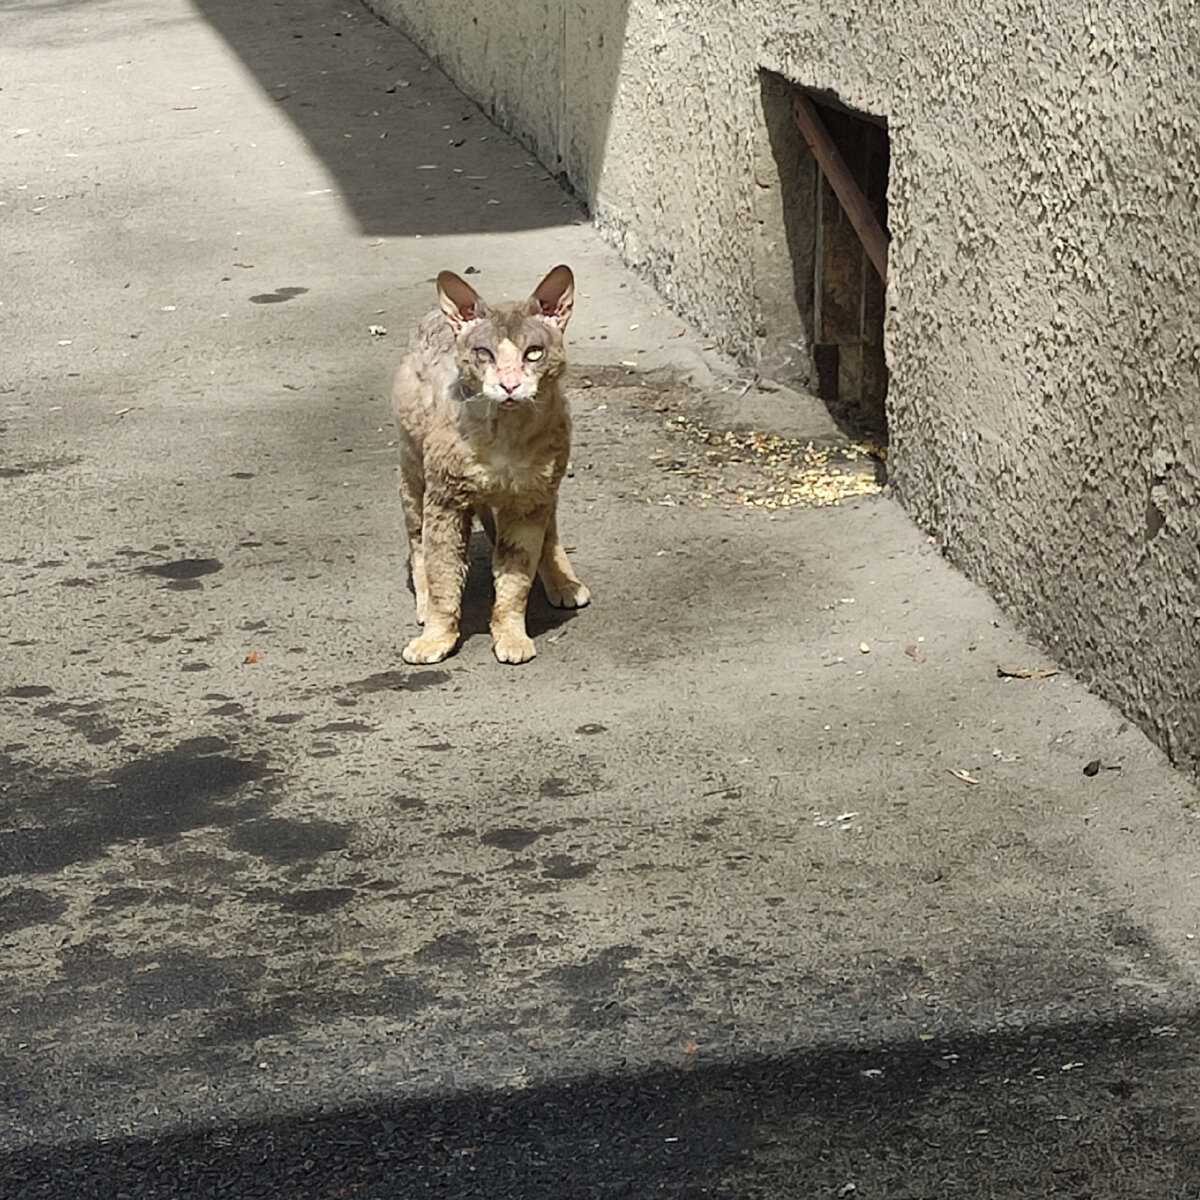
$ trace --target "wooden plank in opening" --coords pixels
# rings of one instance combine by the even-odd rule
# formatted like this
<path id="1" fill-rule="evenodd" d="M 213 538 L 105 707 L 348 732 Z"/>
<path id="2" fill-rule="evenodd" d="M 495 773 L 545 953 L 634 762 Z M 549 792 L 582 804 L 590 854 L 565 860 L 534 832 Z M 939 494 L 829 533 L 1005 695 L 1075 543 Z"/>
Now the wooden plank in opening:
<path id="1" fill-rule="evenodd" d="M 793 98 L 793 114 L 797 125 L 861 241 L 869 259 L 881 278 L 887 282 L 888 236 L 879 223 L 866 197 L 851 173 L 811 100 L 802 93 L 796 92 Z"/>

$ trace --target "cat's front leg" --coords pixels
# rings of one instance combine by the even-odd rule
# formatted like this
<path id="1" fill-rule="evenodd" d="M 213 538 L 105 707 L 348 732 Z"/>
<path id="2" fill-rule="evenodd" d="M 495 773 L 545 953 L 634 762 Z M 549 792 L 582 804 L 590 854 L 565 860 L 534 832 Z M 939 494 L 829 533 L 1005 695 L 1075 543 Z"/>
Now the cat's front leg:
<path id="1" fill-rule="evenodd" d="M 550 509 L 541 508 L 529 512 L 513 513 L 498 509 L 495 522 L 496 536 L 493 554 L 493 569 L 495 596 L 490 624 L 495 655 L 499 661 L 516 664 L 528 661 L 536 655 L 536 646 L 526 631 L 526 607 L 531 584 L 540 560 Z"/>
<path id="2" fill-rule="evenodd" d="M 462 592 L 467 570 L 467 548 L 471 519 L 471 511 L 431 501 L 427 495 L 423 513 L 422 554 L 426 600 L 424 615 L 424 631 L 405 646 L 401 657 L 410 664 L 426 664 L 440 662 L 453 651 L 458 642 Z"/>
<path id="3" fill-rule="evenodd" d="M 410 553 L 409 562 L 411 583 L 414 596 L 417 623 L 424 626 L 428 607 L 428 587 L 424 562 L 423 544 L 424 480 L 415 456 L 411 454 L 402 455 L 399 491 Z"/>

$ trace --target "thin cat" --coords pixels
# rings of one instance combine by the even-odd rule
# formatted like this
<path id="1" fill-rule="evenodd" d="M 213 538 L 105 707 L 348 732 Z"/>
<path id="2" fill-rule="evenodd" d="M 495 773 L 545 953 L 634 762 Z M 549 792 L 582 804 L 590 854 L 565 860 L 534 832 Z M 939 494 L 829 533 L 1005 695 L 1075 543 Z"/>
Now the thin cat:
<path id="1" fill-rule="evenodd" d="M 410 548 L 410 566 L 417 621 L 425 627 L 401 652 L 406 663 L 435 663 L 447 657 L 457 645 L 472 520 L 478 516 L 493 545 L 494 603 L 489 623 L 496 657 L 503 663 L 524 663 L 537 654 L 525 624 L 527 598 L 536 572 L 552 606 L 577 609 L 589 603 L 589 592 L 575 574 L 557 535 L 557 494 L 570 454 L 570 413 L 561 382 L 567 361 L 562 337 L 573 309 L 574 283 L 571 269 L 561 264 L 547 274 L 527 301 L 486 304 L 468 283 L 446 270 L 436 279 L 440 310 L 428 314 L 418 326 L 395 376 L 394 409 L 400 436 L 400 493 Z"/>

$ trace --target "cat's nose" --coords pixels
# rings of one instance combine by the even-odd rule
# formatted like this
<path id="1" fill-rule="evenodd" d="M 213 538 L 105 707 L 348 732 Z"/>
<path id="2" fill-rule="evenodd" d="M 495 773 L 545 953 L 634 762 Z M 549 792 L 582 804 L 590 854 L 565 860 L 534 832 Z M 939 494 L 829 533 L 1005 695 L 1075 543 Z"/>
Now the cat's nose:
<path id="1" fill-rule="evenodd" d="M 500 385 L 508 395 L 512 395 L 520 385 L 520 380 L 510 383 L 500 380 Z"/>

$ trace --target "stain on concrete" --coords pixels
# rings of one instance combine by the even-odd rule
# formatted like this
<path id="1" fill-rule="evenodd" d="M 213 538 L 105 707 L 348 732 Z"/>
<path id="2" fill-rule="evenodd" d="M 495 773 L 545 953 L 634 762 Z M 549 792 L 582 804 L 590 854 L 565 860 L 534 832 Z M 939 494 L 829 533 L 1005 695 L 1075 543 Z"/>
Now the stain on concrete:
<path id="1" fill-rule="evenodd" d="M 252 1045 L 262 1039 L 289 1034 L 306 1019 L 306 1014 L 301 1010 L 296 997 L 288 996 L 266 1002 L 259 997 L 238 997 L 238 1004 L 227 1006 L 212 1016 L 207 1029 L 198 1034 L 197 1040 L 201 1048 L 211 1054 L 214 1048 L 237 1047 Z"/>
<path id="2" fill-rule="evenodd" d="M 477 961 L 480 957 L 479 941 L 467 930 L 459 930 L 454 932 L 440 935 L 428 942 L 412 955 L 413 962 L 424 965 L 434 965 L 440 967 L 460 966 Z"/>
<path id="3" fill-rule="evenodd" d="M 584 789 L 580 789 L 574 786 L 571 780 L 561 777 L 551 777 L 542 781 L 538 790 L 540 796 L 548 798 L 566 797 L 583 794 Z"/>
<path id="4" fill-rule="evenodd" d="M 147 565 L 137 568 L 139 573 L 176 582 L 195 581 L 202 577 L 222 571 L 224 564 L 217 558 L 185 558 L 166 562 Z"/>
<path id="5" fill-rule="evenodd" d="M 555 967 L 547 973 L 550 980 L 566 991 L 592 994 L 611 991 L 630 971 L 626 964 L 642 952 L 633 944 L 619 944 L 604 949 L 590 958 L 578 963 Z"/>
<path id="6" fill-rule="evenodd" d="M 180 753 L 192 755 L 210 755 L 219 754 L 229 749 L 231 744 L 225 739 L 214 735 L 205 735 L 184 740 L 178 744 L 177 749 Z"/>
<path id="7" fill-rule="evenodd" d="M 6 776 L 20 781 L 0 799 L 0 875 L 52 872 L 99 856 L 108 846 L 139 840 L 162 845 L 190 829 L 208 825 L 223 825 L 267 807 L 268 771 L 265 759 L 240 757 L 224 752 L 228 746 L 218 738 L 186 741 L 173 749 L 142 757 L 97 776 L 55 775 L 9 760 Z"/>
<path id="8" fill-rule="evenodd" d="M 135 886 L 127 886 L 108 890 L 96 896 L 91 905 L 93 910 L 112 911 L 135 908 L 151 900 L 152 894 L 148 889 Z"/>
<path id="9" fill-rule="evenodd" d="M 325 854 L 345 849 L 349 843 L 349 827 L 321 819 L 303 821 L 289 818 L 261 816 L 234 826 L 228 842 L 232 849 L 253 854 L 271 863 L 288 864 L 313 859 Z"/>
<path id="10" fill-rule="evenodd" d="M 387 690 L 406 691 L 419 691 L 446 683 L 450 678 L 449 672 L 441 670 L 415 671 L 391 670 L 370 675 L 363 679 L 350 682 L 346 686 L 349 690 L 360 693 L 369 693 Z"/>
<path id="11" fill-rule="evenodd" d="M 222 1004 L 234 989 L 244 987 L 252 960 L 240 959 L 232 963 L 203 956 L 174 953 L 159 961 L 133 964 L 120 989 L 120 1010 L 138 1021 L 154 1020 L 191 1010 L 215 1008 Z"/>
<path id="12" fill-rule="evenodd" d="M 65 899 L 34 888 L 17 887 L 0 896 L 0 934 L 7 934 L 31 926 L 53 922 L 65 911 L 67 904 Z"/>
<path id="13" fill-rule="evenodd" d="M 280 907 L 286 911 L 305 916 L 321 915 L 347 904 L 356 896 L 354 888 L 340 887 L 304 889 L 287 893 L 279 898 Z"/>
<path id="14" fill-rule="evenodd" d="M 274 304 L 286 302 L 298 296 L 308 293 L 309 289 L 304 287 L 285 287 L 277 289 L 273 292 L 256 294 L 249 297 L 251 303 L 258 304 Z"/>
<path id="15" fill-rule="evenodd" d="M 622 986 L 631 970 L 625 964 L 640 952 L 632 945 L 619 945 L 607 948 L 588 960 L 555 968 L 546 973 L 547 980 L 557 987 L 569 1004 L 567 1020 L 573 1028 L 600 1029 L 623 1023 L 632 1014 L 622 1002 Z"/>
<path id="16" fill-rule="evenodd" d="M 596 863 L 579 861 L 566 854 L 557 854 L 542 861 L 542 874 L 545 879 L 560 880 L 565 881 L 585 878 L 596 870 Z"/>
<path id="17" fill-rule="evenodd" d="M 439 992 L 421 980 L 404 974 L 388 974 L 378 981 L 374 994 L 369 993 L 356 999 L 357 1011 L 383 1016 L 398 1017 L 412 1017 L 439 999 Z"/>
<path id="18" fill-rule="evenodd" d="M 94 718 L 85 718 L 78 721 L 76 727 L 83 734 L 85 742 L 89 742 L 95 746 L 101 746 L 113 742 L 121 736 L 121 731 L 114 725 L 106 725 Z"/>
<path id="19" fill-rule="evenodd" d="M 427 801 L 421 798 L 404 795 L 393 796 L 391 802 L 394 807 L 402 811 L 419 811 L 424 810 L 427 806 Z"/>
<path id="20" fill-rule="evenodd" d="M 525 849 L 543 836 L 540 830 L 518 827 L 504 827 L 487 831 L 479 837 L 482 844 L 513 852 L 518 852 Z"/>
<path id="21" fill-rule="evenodd" d="M 82 461 L 82 456 L 61 456 L 54 458 L 36 459 L 0 466 L 0 479 L 13 479 L 31 475 L 38 475 L 78 464 Z"/>

